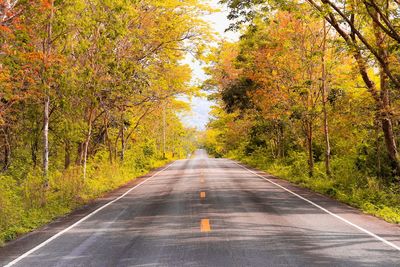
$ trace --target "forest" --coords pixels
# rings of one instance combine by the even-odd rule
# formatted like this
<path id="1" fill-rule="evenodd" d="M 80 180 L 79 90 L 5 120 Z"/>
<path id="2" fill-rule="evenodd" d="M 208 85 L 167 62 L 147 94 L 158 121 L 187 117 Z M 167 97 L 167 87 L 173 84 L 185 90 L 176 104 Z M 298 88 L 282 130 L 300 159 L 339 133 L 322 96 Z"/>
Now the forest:
<path id="1" fill-rule="evenodd" d="M 353 206 L 393 223 L 400 223 L 400 158 L 398 145 L 400 137 L 400 2 L 396 0 L 305 0 L 220 0 L 228 9 L 231 26 L 226 30 L 241 33 L 238 41 L 217 41 L 214 31 L 203 16 L 215 12 L 207 1 L 197 0 L 0 0 L 0 245 L 70 212 L 152 170 L 174 160 L 185 158 L 200 146 L 205 147 L 211 156 L 234 159 Z M 214 103 L 206 130 L 200 133 L 183 122 L 182 114 L 191 108 L 186 99 L 205 95 Z M 187 61 L 188 56 L 204 64 L 207 79 L 201 86 L 193 82 L 193 73 Z"/>
<path id="2" fill-rule="evenodd" d="M 194 150 L 196 130 L 186 126 L 181 122 L 180 113 L 188 110 L 188 103 L 182 100 L 199 94 L 199 88 L 191 83 L 191 68 L 183 62 L 188 53 L 200 60 L 212 35 L 207 24 L 200 17 L 211 10 L 208 6 L 195 0 L 186 1 L 166 0 L 0 0 L 0 243 L 36 228 L 141 175 L 174 159 L 184 158 Z"/>
<path id="3" fill-rule="evenodd" d="M 210 76 L 204 87 L 216 103 L 212 111 L 212 118 L 202 138 L 204 145 L 211 155 L 236 159 L 302 186 L 342 201 L 393 223 L 400 223 L 400 160 L 398 148 L 400 133 L 400 60 L 400 23 L 399 2 L 395 0 L 368 0 L 352 1 L 310 0 L 302 1 L 280 0 L 222 0 L 230 8 L 231 30 L 240 30 L 242 35 L 238 42 L 223 42 L 211 57 L 212 63 L 207 70 Z"/>

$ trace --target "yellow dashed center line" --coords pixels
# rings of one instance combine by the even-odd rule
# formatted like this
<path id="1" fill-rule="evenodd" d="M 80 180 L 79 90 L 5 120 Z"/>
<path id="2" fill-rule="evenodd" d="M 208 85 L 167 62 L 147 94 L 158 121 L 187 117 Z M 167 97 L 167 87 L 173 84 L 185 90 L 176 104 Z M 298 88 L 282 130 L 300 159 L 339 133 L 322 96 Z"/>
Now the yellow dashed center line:
<path id="1" fill-rule="evenodd" d="M 200 224 L 200 231 L 204 233 L 206 232 L 210 232 L 211 231 L 210 220 L 208 219 L 201 219 Z M 203 169 L 200 173 L 200 183 L 203 184 L 205 183 L 204 174 Z M 205 191 L 201 191 L 200 194 L 200 198 L 201 200 L 205 200 L 206 196 L 206 192 Z"/>
<path id="2" fill-rule="evenodd" d="M 210 222 L 209 219 L 202 219 L 200 224 L 200 228 L 201 232 L 210 232 L 211 230 Z"/>

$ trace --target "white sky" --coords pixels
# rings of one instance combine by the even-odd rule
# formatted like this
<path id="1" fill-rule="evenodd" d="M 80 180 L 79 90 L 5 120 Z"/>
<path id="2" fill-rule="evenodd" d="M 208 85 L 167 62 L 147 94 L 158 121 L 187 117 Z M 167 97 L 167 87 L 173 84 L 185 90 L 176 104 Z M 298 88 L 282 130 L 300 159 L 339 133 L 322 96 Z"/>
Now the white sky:
<path id="1" fill-rule="evenodd" d="M 219 4 L 219 0 L 211 0 L 208 1 L 211 6 L 219 8 L 221 12 L 214 13 L 211 15 L 205 16 L 205 20 L 209 21 L 211 24 L 213 29 L 220 35 L 222 39 L 226 40 L 233 41 L 237 40 L 239 36 L 238 33 L 232 32 L 225 32 L 225 29 L 229 27 L 230 22 L 227 18 L 228 12 L 225 7 Z M 200 130 L 204 130 L 209 118 L 210 106 L 213 104 L 205 98 L 194 98 L 191 103 L 192 107 L 192 111 L 190 115 L 183 116 L 183 120 L 188 126 L 196 127 Z M 185 60 L 191 67 L 193 71 L 193 81 L 195 82 L 199 81 L 200 82 L 208 79 L 202 69 L 201 65 L 190 57 Z"/>

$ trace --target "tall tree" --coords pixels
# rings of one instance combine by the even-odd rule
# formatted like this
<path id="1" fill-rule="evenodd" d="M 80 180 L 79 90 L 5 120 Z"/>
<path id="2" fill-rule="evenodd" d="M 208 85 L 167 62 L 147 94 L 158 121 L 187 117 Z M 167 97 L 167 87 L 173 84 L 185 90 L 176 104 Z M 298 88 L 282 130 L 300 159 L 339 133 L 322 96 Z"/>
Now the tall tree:
<path id="1" fill-rule="evenodd" d="M 390 88 L 395 88 L 398 92 L 400 88 L 400 84 L 397 73 L 398 69 L 394 51 L 399 41 L 397 28 L 398 18 L 398 13 L 396 12 L 397 4 L 386 1 L 379 2 L 366 0 L 362 4 L 354 2 L 322 0 L 321 1 L 307 0 L 311 7 L 333 27 L 338 35 L 340 35 L 344 41 L 348 50 L 356 60 L 359 72 L 372 97 L 374 98 L 387 150 L 387 154 L 390 161 L 394 175 L 400 174 L 400 163 L 393 126 L 393 116 L 390 105 Z M 251 0 L 239 1 L 223 0 L 222 3 L 227 3 L 231 10 L 230 18 L 238 22 L 231 27 L 236 27 L 244 21 L 250 21 L 256 16 L 260 15 L 267 16 L 268 10 L 275 9 L 297 9 L 299 4 L 293 1 L 255 1 Z M 381 69 L 381 81 L 380 87 L 383 86 L 387 88 L 379 88 L 370 74 L 369 56 L 374 58 L 373 64 Z M 386 42 L 382 44 L 382 37 L 386 36 Z M 372 36 L 368 33 L 374 32 Z M 389 82 L 382 82 L 382 80 L 386 80 Z"/>

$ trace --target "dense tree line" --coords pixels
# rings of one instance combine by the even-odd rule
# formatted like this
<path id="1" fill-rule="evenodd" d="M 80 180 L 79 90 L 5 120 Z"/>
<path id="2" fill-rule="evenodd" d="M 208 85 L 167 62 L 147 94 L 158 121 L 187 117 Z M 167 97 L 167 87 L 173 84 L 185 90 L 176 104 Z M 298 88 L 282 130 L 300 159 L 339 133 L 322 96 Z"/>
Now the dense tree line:
<path id="1" fill-rule="evenodd" d="M 301 3 L 294 1 L 250 1 L 224 1 L 231 8 L 232 29 L 242 29 L 243 33 L 238 43 L 222 43 L 214 58 L 214 63 L 209 70 L 212 78 L 204 85 L 214 92 L 213 97 L 219 104 L 213 111 L 214 119 L 209 123 L 204 142 L 209 151 L 216 155 L 227 155 L 241 159 L 288 177 L 298 182 L 360 206 L 367 205 L 376 215 L 386 206 L 390 206 L 391 221 L 400 221 L 398 206 L 400 202 L 399 177 L 399 157 L 397 145 L 399 138 L 399 44 L 397 39 L 399 23 L 398 3 L 394 1 L 308 1 Z"/>
<path id="2" fill-rule="evenodd" d="M 10 230 L 13 224 L 22 222 L 24 216 L 32 218 L 31 210 L 42 210 L 57 203 L 71 209 L 74 203 L 110 189 L 167 158 L 183 157 L 193 149 L 194 130 L 186 129 L 181 123 L 177 112 L 187 109 L 187 105 L 178 100 L 178 96 L 195 94 L 197 89 L 190 85 L 191 73 L 190 67 L 181 63 L 188 53 L 200 57 L 208 39 L 208 26 L 200 18 L 209 8 L 195 0 L 185 1 L 129 0 L 0 0 L 0 229 L 0 241 L 8 235 L 27 230 Z M 64 212 L 57 210 L 54 215 Z"/>

